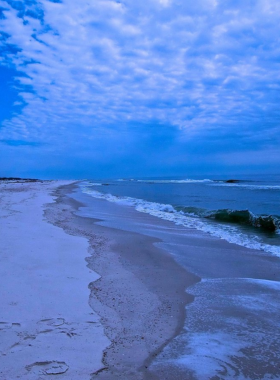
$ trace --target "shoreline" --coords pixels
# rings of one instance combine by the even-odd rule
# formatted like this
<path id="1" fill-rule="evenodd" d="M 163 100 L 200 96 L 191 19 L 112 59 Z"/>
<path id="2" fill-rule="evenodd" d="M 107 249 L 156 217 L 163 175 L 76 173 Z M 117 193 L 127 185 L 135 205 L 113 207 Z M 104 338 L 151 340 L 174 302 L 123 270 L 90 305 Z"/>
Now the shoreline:
<path id="1" fill-rule="evenodd" d="M 138 212 L 132 207 L 93 197 L 80 191 L 80 185 L 78 184 L 79 190 L 72 193 L 71 197 L 84 204 L 76 214 L 85 218 L 96 218 L 95 226 L 117 230 L 119 237 L 121 232 L 126 236 L 131 233 L 139 234 L 153 239 L 153 245 L 161 249 L 158 259 L 162 260 L 166 252 L 182 270 L 182 267 L 194 281 L 193 285 L 185 284 L 187 295 L 193 297 L 194 301 L 186 304 L 184 325 L 171 340 L 156 356 L 150 356 L 151 360 L 146 375 L 146 379 L 174 380 L 179 378 L 188 380 L 205 379 L 220 377 L 224 379 L 229 378 L 262 378 L 266 375 L 272 378 L 278 378 L 280 374 L 280 367 L 275 366 L 275 358 L 280 358 L 280 351 L 275 328 L 280 328 L 278 314 L 280 305 L 277 293 L 280 283 L 280 259 L 273 255 L 264 255 L 262 252 L 237 245 L 194 229 L 186 228 L 146 213 Z M 129 259 L 136 260 L 133 252 Z M 162 276 L 163 282 L 168 276 Z"/>
<path id="2" fill-rule="evenodd" d="M 198 277 L 188 272 L 178 264 L 170 254 L 164 250 L 155 246 L 160 240 L 137 233 L 101 226 L 97 223 L 102 221 L 74 215 L 73 208 L 77 210 L 84 205 L 71 198 L 71 194 L 76 186 L 72 185 L 55 190 L 56 202 L 51 208 L 56 208 L 56 217 L 50 217 L 50 208 L 45 211 L 48 220 L 71 234 L 87 237 L 90 245 L 90 252 L 91 256 L 88 260 L 88 266 L 101 276 L 98 280 L 90 284 L 91 293 L 90 304 L 94 311 L 100 316 L 107 336 L 112 343 L 103 353 L 104 369 L 95 374 L 92 378 L 109 379 L 119 378 L 122 374 L 127 379 L 157 379 L 156 374 L 148 371 L 149 366 L 155 357 L 183 328 L 186 314 L 185 306 L 193 300 L 192 296 L 186 293 L 186 288 L 200 280 Z M 110 266 L 106 265 L 106 260 L 110 261 Z M 135 251 L 132 256 L 131 250 Z"/>
<path id="3" fill-rule="evenodd" d="M 198 231 L 177 226 L 173 223 L 138 211 L 131 207 L 94 198 L 80 191 L 79 181 L 0 184 L 1 205 L 0 214 L 1 230 L 0 285 L 4 290 L 1 295 L 0 328 L 0 377 L 7 380 L 19 377 L 28 380 L 60 379 L 74 380 L 78 378 L 111 380 L 123 378 L 127 380 L 159 380 L 225 378 L 279 378 L 280 368 L 274 361 L 280 357 L 279 338 L 277 331 L 280 327 L 278 315 L 279 310 L 280 268 L 279 258 L 235 245 Z"/>

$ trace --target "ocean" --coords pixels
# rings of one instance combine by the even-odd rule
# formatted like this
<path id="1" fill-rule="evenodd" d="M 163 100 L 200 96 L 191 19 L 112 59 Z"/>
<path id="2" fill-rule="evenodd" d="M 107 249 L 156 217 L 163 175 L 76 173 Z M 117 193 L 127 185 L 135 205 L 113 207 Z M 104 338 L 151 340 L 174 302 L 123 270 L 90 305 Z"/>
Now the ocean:
<path id="1" fill-rule="evenodd" d="M 159 238 L 162 242 L 156 244 L 170 253 L 179 264 L 202 279 L 197 283 L 187 288 L 186 292 L 193 296 L 193 301 L 186 306 L 186 316 L 183 330 L 157 356 L 149 368 L 156 373 L 162 367 L 168 375 L 170 366 L 178 370 L 178 378 L 191 380 L 264 379 L 280 379 L 280 324 L 279 320 L 280 300 L 279 296 L 280 282 L 280 176 L 237 176 L 233 178 L 216 177 L 198 178 L 128 178 L 95 180 L 85 180 L 79 183 L 79 189 L 75 197 L 85 205 L 79 209 L 78 215 L 106 221 L 100 223 L 105 226 L 142 233 Z M 145 213 L 171 222 L 168 228 L 157 227 L 155 223 L 139 223 L 136 217 L 130 218 L 129 207 L 141 213 Z M 94 207 L 93 198 L 103 199 L 123 207 L 114 208 L 114 215 L 107 211 L 111 209 L 104 204 L 105 210 L 98 214 Z"/>
<path id="2" fill-rule="evenodd" d="M 145 178 L 139 179 L 93 180 L 85 181 L 82 186 L 83 192 L 98 198 L 103 198 L 109 201 L 132 206 L 139 212 L 144 212 L 189 228 L 200 230 L 233 243 L 249 248 L 260 250 L 271 254 L 280 256 L 280 176 L 273 176 L 254 176 L 227 178 L 222 177 L 194 178 L 179 177 L 175 178 Z"/>

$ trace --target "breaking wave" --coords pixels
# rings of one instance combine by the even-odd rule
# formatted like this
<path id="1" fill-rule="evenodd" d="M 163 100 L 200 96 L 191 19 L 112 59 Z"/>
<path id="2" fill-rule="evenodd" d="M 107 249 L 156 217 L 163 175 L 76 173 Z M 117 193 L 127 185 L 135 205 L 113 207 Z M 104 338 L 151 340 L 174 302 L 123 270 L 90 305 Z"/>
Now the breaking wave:
<path id="1" fill-rule="evenodd" d="M 176 207 L 177 211 L 181 211 L 189 215 L 211 219 L 226 223 L 232 223 L 249 226 L 257 228 L 261 228 L 263 230 L 274 232 L 280 231 L 280 217 L 276 215 L 254 215 L 251 211 L 247 210 L 239 210 L 223 209 L 211 211 L 206 211 L 208 210 L 192 207 Z"/>
<path id="2" fill-rule="evenodd" d="M 225 183 L 225 181 L 221 181 L 221 183 L 217 183 L 217 181 L 212 181 L 216 183 L 210 184 L 213 186 L 223 186 L 232 187 L 245 188 L 251 190 L 280 190 L 280 186 L 278 185 L 258 185 L 239 183 Z"/>
<path id="3" fill-rule="evenodd" d="M 147 213 L 156 217 L 173 222 L 177 225 L 182 225 L 186 227 L 196 229 L 211 234 L 211 235 L 248 248 L 260 250 L 280 256 L 280 247 L 263 243 L 260 237 L 255 235 L 248 235 L 240 230 L 237 225 L 243 224 L 263 229 L 269 231 L 274 231 L 278 232 L 280 228 L 280 218 L 276 216 L 267 215 L 257 216 L 253 215 L 250 211 L 246 210 L 242 211 L 226 210 L 208 211 L 192 207 L 174 207 L 169 204 L 163 204 L 130 197 L 121 197 L 110 194 L 102 193 L 93 189 L 89 184 L 81 187 L 82 191 L 87 194 L 94 197 L 116 203 L 133 207 L 140 212 Z M 214 223 L 214 221 L 219 222 L 221 223 Z"/>
<path id="4" fill-rule="evenodd" d="M 263 215 L 257 216 L 248 210 L 236 210 L 222 209 L 205 215 L 205 217 L 212 218 L 219 221 L 232 223 L 245 224 L 254 227 L 260 228 L 264 230 L 271 231 L 276 231 L 280 229 L 280 217 L 271 215 Z"/>
<path id="5" fill-rule="evenodd" d="M 183 179 L 168 179 L 170 180 L 164 179 L 136 179 L 130 178 L 132 179 L 118 179 L 117 182 L 137 182 L 149 184 L 199 184 L 199 183 L 208 185 L 213 186 L 221 186 L 228 187 L 245 188 L 251 190 L 280 190 L 280 185 L 269 185 L 256 184 L 249 183 L 253 181 L 237 180 L 226 180 L 212 179 L 214 180 L 208 179 L 189 179 L 191 178 Z"/>
<path id="6" fill-rule="evenodd" d="M 214 182 L 213 180 L 207 179 L 197 180 L 199 179 L 191 179 L 173 180 L 165 180 L 147 179 L 120 179 L 117 181 L 128 181 L 132 182 L 151 183 L 155 183 L 153 184 L 162 183 L 166 184 L 169 183 L 174 183 L 178 184 L 182 183 L 205 183 Z"/>

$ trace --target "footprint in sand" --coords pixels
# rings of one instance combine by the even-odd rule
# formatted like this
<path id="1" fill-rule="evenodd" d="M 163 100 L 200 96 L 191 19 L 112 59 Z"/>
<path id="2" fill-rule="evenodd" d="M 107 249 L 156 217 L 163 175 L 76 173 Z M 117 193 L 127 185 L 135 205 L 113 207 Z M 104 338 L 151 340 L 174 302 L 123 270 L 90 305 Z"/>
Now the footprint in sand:
<path id="1" fill-rule="evenodd" d="M 65 324 L 65 319 L 63 318 L 48 318 L 50 319 L 45 319 L 41 320 L 38 322 L 36 323 L 40 324 L 44 324 L 50 326 L 56 326 L 54 327 L 60 326 L 64 324 Z"/>
<path id="2" fill-rule="evenodd" d="M 0 321 L 0 330 L 3 330 L 12 328 L 16 328 L 16 329 L 22 326 L 21 325 L 21 324 L 17 322 L 12 322 L 14 323 L 8 322 L 6 322 Z"/>
<path id="3" fill-rule="evenodd" d="M 38 375 L 55 375 L 64 374 L 69 368 L 69 367 L 65 362 L 53 361 L 46 361 L 44 362 L 36 362 L 32 364 L 26 366 L 26 369 L 33 374 Z"/>

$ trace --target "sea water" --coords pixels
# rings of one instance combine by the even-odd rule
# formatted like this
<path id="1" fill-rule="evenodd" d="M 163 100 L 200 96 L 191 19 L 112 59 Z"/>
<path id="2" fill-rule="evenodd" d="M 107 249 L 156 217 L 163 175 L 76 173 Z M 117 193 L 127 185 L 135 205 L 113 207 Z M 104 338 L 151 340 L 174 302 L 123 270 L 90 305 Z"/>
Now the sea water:
<path id="1" fill-rule="evenodd" d="M 268 176 L 253 176 L 229 178 L 222 177 L 206 178 L 151 178 L 104 180 L 100 181 L 92 180 L 84 182 L 83 191 L 97 198 L 103 198 L 109 201 L 134 206 L 138 212 L 144 212 L 175 223 L 206 232 L 212 235 L 240 245 L 280 256 L 280 175 Z"/>
<path id="2" fill-rule="evenodd" d="M 155 236 L 163 239 L 162 247 L 172 253 L 177 261 L 201 278 L 200 282 L 185 290 L 194 296 L 194 301 L 186 307 L 186 318 L 184 328 L 178 336 L 170 342 L 156 358 L 150 368 L 156 372 L 163 367 L 167 375 L 171 365 L 179 370 L 177 378 L 192 380 L 261 379 L 280 379 L 280 322 L 279 318 L 280 302 L 280 241 L 279 228 L 280 202 L 280 177 L 272 177 L 221 178 L 153 178 L 102 180 L 90 180 L 81 182 L 80 187 L 89 206 L 91 197 L 103 199 L 122 205 L 129 206 L 142 213 L 146 213 L 171 222 L 178 226 L 162 236 Z M 241 249 L 236 249 L 234 245 L 216 245 L 200 248 L 196 245 L 187 255 L 184 246 L 184 238 L 187 246 L 192 235 L 182 232 L 184 226 L 192 229 L 197 236 L 201 230 L 205 233 L 239 245 Z M 176 237 L 176 230 L 179 230 L 180 242 Z M 91 212 L 89 207 L 85 215 L 90 216 Z M 245 250 L 241 247 L 253 248 L 255 250 Z M 133 224 L 125 227 L 133 230 Z M 153 234 L 159 231 L 145 231 Z"/>

